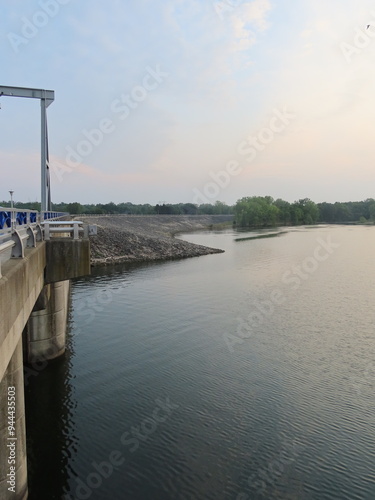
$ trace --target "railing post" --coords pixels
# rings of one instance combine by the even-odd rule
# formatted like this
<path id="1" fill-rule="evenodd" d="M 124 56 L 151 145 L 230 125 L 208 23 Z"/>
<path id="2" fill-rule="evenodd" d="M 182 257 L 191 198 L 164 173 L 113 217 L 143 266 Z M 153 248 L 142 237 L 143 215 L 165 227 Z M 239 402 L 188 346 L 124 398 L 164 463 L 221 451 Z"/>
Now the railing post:
<path id="1" fill-rule="evenodd" d="M 44 224 L 44 238 L 45 240 L 49 240 L 50 238 L 50 226 L 48 222 Z"/>
<path id="2" fill-rule="evenodd" d="M 15 210 L 11 209 L 11 231 L 12 235 L 15 229 L 15 212 L 16 214 Z"/>

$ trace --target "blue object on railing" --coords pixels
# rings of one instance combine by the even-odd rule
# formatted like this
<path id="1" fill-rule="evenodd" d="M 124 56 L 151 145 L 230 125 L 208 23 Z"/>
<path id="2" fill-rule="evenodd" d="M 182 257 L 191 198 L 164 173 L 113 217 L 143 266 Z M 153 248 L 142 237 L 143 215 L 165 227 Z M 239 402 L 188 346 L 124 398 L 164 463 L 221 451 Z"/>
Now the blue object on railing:
<path id="1" fill-rule="evenodd" d="M 61 212 L 44 212 L 44 220 L 51 219 L 53 219 L 61 217 L 67 215 L 67 213 Z"/>
<path id="2" fill-rule="evenodd" d="M 0 229 L 4 229 L 6 227 L 11 227 L 11 216 L 10 212 L 1 211 L 0 214 Z"/>
<path id="3" fill-rule="evenodd" d="M 44 216 L 45 221 L 46 219 L 50 219 L 54 218 L 58 216 L 58 213 L 52 212 L 46 212 L 45 211 Z"/>
<path id="4" fill-rule="evenodd" d="M 18 225 L 22 225 L 27 224 L 27 212 L 17 212 L 16 215 L 16 222 Z"/>
<path id="5" fill-rule="evenodd" d="M 0 230 L 8 228 L 12 228 L 12 216 L 16 229 L 20 226 L 27 226 L 30 224 L 36 224 L 42 222 L 43 220 L 56 219 L 69 215 L 68 213 L 60 212 L 44 212 L 39 214 L 37 211 L 26 210 L 24 211 L 20 211 L 16 209 L 10 210 L 4 210 L 3 207 L 0 207 Z"/>

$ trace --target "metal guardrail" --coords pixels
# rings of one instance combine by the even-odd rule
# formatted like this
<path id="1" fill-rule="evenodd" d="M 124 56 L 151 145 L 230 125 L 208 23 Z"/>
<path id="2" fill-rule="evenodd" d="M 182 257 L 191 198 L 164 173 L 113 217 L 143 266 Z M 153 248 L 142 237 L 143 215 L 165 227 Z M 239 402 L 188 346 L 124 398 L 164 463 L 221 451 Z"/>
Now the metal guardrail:
<path id="1" fill-rule="evenodd" d="M 39 212 L 34 210 L 18 209 L 12 209 L 0 207 L 0 279 L 1 277 L 1 264 L 6 261 L 12 258 L 24 258 L 25 248 L 35 247 L 37 241 L 42 241 L 45 237 L 45 226 L 68 216 L 68 213 L 58 212 Z M 70 220 L 65 222 L 69 224 Z"/>
<path id="2" fill-rule="evenodd" d="M 34 224 L 40 224 L 46 220 L 53 220 L 60 219 L 69 215 L 68 213 L 62 212 L 56 212 L 52 211 L 46 212 L 39 212 L 34 210 L 20 209 L 12 209 L 8 208 L 0 207 L 0 231 L 14 230 L 23 226 L 28 226 Z"/>
<path id="3" fill-rule="evenodd" d="M 49 240 L 53 237 L 66 237 L 77 240 L 81 237 L 86 238 L 97 234 L 97 226 L 84 224 L 83 222 L 75 220 L 62 220 L 70 215 L 65 212 L 39 212 L 34 210 L 16 209 L 12 209 L 0 207 L 0 278 L 1 276 L 1 263 L 12 258 L 24 258 L 24 249 L 28 247 L 36 247 L 36 241 Z"/>
<path id="4" fill-rule="evenodd" d="M 52 235 L 67 235 L 75 239 L 79 239 L 80 234 L 84 234 L 84 237 L 88 237 L 89 234 L 87 225 L 84 229 L 82 226 L 84 222 L 74 220 L 72 221 L 62 221 L 51 220 L 47 221 L 44 221 L 44 240 L 50 240 Z"/>

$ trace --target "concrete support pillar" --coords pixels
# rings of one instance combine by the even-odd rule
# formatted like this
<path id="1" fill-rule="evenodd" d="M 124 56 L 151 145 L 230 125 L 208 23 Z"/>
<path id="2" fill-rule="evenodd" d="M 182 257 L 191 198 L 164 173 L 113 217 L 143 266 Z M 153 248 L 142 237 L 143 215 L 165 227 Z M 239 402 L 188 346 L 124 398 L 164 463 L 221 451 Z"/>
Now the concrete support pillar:
<path id="1" fill-rule="evenodd" d="M 70 281 L 67 280 L 45 285 L 36 303 L 28 321 L 25 332 L 25 344 L 24 349 L 26 362 L 32 363 L 51 360 L 65 353 L 67 324 L 69 303 Z"/>
<path id="2" fill-rule="evenodd" d="M 28 494 L 27 489 L 27 469 L 26 446 L 24 392 L 23 367 L 22 338 L 20 339 L 2 379 L 0 383 L 0 497 L 1 500 L 25 500 Z"/>

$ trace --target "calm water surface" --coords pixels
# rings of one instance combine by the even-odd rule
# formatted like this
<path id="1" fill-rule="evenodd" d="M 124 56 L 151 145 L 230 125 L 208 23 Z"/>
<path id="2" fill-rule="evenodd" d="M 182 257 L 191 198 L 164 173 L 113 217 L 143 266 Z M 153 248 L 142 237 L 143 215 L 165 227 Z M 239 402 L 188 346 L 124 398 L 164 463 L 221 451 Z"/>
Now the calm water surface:
<path id="1" fill-rule="evenodd" d="M 55 499 L 132 500 L 306 499 L 317 500 L 375 499 L 375 418 L 374 387 L 375 364 L 374 307 L 375 267 L 375 227 L 329 227 L 289 229 L 274 238 L 234 241 L 255 234 L 231 231 L 198 233 L 182 236 L 189 241 L 225 249 L 225 254 L 154 264 L 95 269 L 93 276 L 74 282 L 68 351 L 65 357 L 28 378 L 26 393 L 31 500 Z"/>

